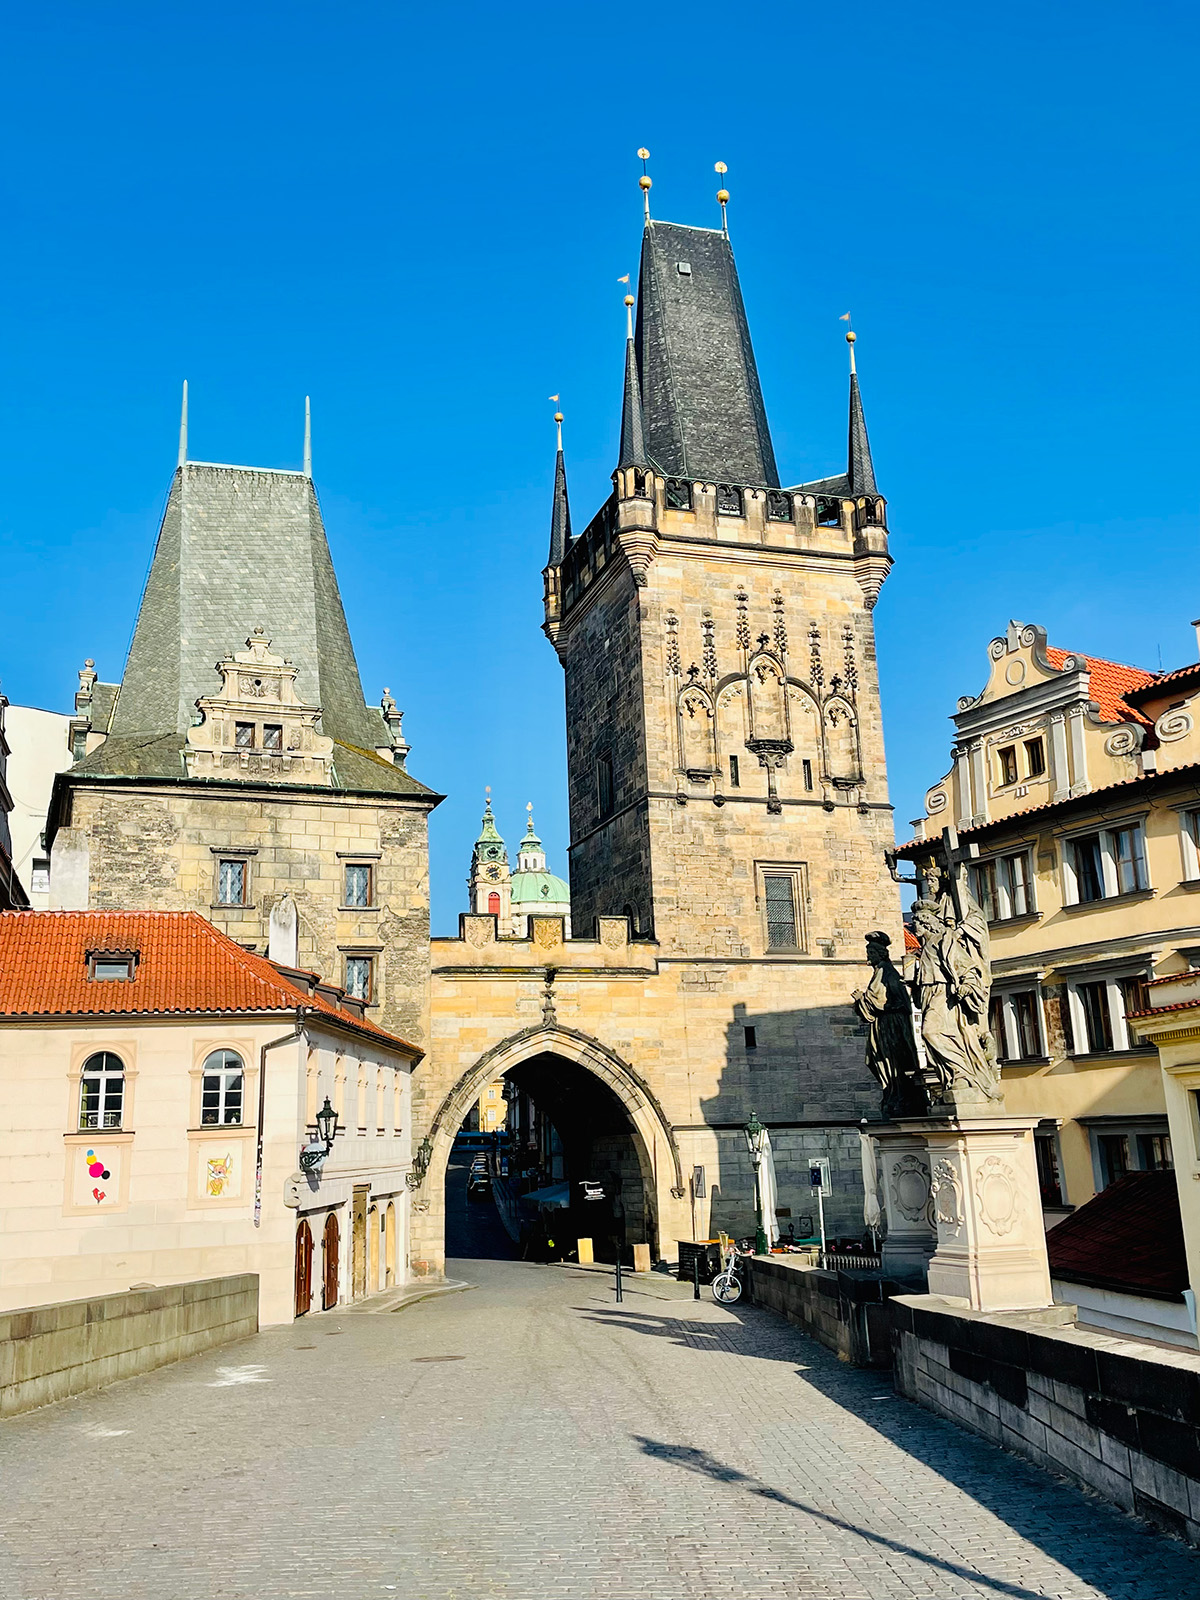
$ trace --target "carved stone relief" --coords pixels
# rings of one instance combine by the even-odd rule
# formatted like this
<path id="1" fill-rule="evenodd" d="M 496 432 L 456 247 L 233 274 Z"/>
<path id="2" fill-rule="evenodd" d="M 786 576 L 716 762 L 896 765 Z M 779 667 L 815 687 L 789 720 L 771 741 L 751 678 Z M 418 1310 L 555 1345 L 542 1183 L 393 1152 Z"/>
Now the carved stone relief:
<path id="1" fill-rule="evenodd" d="M 937 1163 L 933 1173 L 932 1186 L 935 1219 L 940 1226 L 957 1233 L 962 1223 L 961 1183 L 957 1172 L 950 1162 L 942 1160 Z"/>
<path id="2" fill-rule="evenodd" d="M 1182 709 L 1176 709 L 1168 711 L 1159 717 L 1155 725 L 1155 730 L 1159 738 L 1166 742 L 1172 742 L 1186 736 L 1194 726 L 1193 718 L 1189 711 Z"/>
<path id="3" fill-rule="evenodd" d="M 990 1155 L 981 1163 L 975 1174 L 974 1187 L 981 1219 L 991 1232 L 1001 1237 L 1010 1233 L 1020 1220 L 1021 1206 L 1020 1190 L 1013 1168 L 998 1155 Z"/>
<path id="4" fill-rule="evenodd" d="M 893 1164 L 889 1177 L 889 1185 L 894 1207 L 905 1220 L 914 1224 L 924 1219 L 927 1215 L 931 1191 L 929 1166 L 912 1152 L 906 1152 Z"/>

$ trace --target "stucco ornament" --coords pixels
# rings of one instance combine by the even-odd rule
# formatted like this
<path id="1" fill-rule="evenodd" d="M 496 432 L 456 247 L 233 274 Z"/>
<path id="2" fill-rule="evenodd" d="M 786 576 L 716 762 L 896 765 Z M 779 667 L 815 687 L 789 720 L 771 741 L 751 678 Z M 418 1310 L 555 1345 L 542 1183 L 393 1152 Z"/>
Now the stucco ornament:
<path id="1" fill-rule="evenodd" d="M 1183 738 L 1191 731 L 1194 724 L 1192 716 L 1186 709 L 1172 709 L 1160 716 L 1155 725 L 1155 731 L 1160 739 L 1169 742 Z"/>
<path id="2" fill-rule="evenodd" d="M 921 1018 L 921 1032 L 933 1085 L 942 1105 L 1002 1100 L 995 1046 L 988 1024 L 990 989 L 990 944 L 987 920 L 961 872 L 949 877 L 935 862 L 924 870 L 924 896 L 915 903 L 911 925 L 920 945 L 913 990 Z"/>
<path id="3" fill-rule="evenodd" d="M 1111 756 L 1118 757 L 1133 754 L 1138 747 L 1140 741 L 1137 731 L 1131 726 L 1123 726 L 1108 737 L 1105 743 L 1105 752 Z"/>
<path id="4" fill-rule="evenodd" d="M 1020 1189 L 1013 1169 L 998 1155 L 990 1155 L 982 1162 L 976 1172 L 974 1185 L 981 1218 L 985 1225 L 998 1236 L 1004 1236 L 1011 1232 L 1020 1219 L 1021 1206 Z"/>
<path id="5" fill-rule="evenodd" d="M 932 1184 L 935 1220 L 941 1226 L 957 1232 L 962 1222 L 961 1187 L 958 1174 L 950 1162 L 943 1160 L 938 1162 L 934 1170 Z"/>
<path id="6" fill-rule="evenodd" d="M 866 934 L 866 952 L 873 971 L 867 986 L 851 994 L 855 1010 L 867 1028 L 866 1065 L 882 1088 L 881 1108 L 885 1118 L 925 1115 L 928 1110 L 928 1097 L 922 1079 L 913 1026 L 911 997 L 889 954 L 890 939 L 886 933 L 879 931 Z"/>
<path id="7" fill-rule="evenodd" d="M 916 1223 L 926 1215 L 930 1197 L 930 1176 L 928 1166 L 911 1152 L 906 1152 L 892 1167 L 889 1177 L 891 1193 L 894 1207 L 907 1222 Z"/>

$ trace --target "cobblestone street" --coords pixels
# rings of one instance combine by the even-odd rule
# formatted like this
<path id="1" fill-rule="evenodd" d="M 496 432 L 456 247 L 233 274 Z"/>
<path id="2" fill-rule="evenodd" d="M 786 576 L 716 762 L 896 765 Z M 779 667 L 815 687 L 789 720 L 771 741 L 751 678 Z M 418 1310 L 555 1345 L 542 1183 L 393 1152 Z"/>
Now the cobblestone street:
<path id="1" fill-rule="evenodd" d="M 1061 1596 L 1181 1600 L 1200 1591 L 1200 1557 L 892 1395 L 888 1378 L 849 1369 L 767 1311 L 722 1308 L 661 1276 L 632 1280 L 620 1306 L 606 1274 L 502 1260 L 453 1262 L 450 1269 L 477 1287 L 389 1314 L 327 1313 L 127 1383 L 0 1424 L 5 1600 L 196 1600 L 196 1596 L 433 1600 L 567 1596 L 718 1600 L 800 1595 L 830 1600 Z"/>

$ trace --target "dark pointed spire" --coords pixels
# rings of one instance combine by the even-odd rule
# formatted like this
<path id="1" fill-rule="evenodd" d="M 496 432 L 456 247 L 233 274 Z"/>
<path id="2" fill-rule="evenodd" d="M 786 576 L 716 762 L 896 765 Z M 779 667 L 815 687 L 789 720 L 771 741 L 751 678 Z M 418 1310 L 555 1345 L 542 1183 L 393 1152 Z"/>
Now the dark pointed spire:
<path id="1" fill-rule="evenodd" d="M 627 313 L 627 336 L 619 467 L 647 465 L 647 459 L 640 382 L 634 336 L 632 309 L 635 302 L 633 295 L 626 295 L 625 302 Z"/>
<path id="2" fill-rule="evenodd" d="M 557 411 L 554 416 L 557 427 L 557 447 L 548 566 L 557 566 L 561 564 L 572 537 L 570 513 L 562 438 L 563 413 Z"/>
<path id="3" fill-rule="evenodd" d="M 877 491 L 869 442 L 855 365 L 854 346 L 856 337 L 852 330 L 846 336 L 850 351 L 850 381 L 848 459 L 847 476 L 851 496 L 876 495 Z"/>

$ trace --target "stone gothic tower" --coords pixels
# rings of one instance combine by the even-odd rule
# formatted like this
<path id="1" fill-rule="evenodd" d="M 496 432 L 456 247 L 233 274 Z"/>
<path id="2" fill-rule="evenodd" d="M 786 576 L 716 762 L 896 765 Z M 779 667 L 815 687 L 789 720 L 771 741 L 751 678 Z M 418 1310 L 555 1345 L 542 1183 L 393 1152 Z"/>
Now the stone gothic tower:
<path id="1" fill-rule="evenodd" d="M 877 491 L 851 346 L 849 445 L 846 471 L 814 482 L 781 486 L 730 241 L 721 231 L 646 220 L 635 326 L 630 306 L 620 449 L 612 493 L 578 536 L 572 536 L 561 447 L 556 466 L 550 558 L 545 573 L 545 628 L 565 669 L 571 837 L 570 874 L 575 930 L 585 937 L 598 915 L 625 915 L 669 957 L 702 962 L 765 961 L 779 967 L 779 1004 L 815 1004 L 822 989 L 839 1005 L 853 978 L 828 963 L 861 963 L 865 931 L 882 926 L 899 938 L 899 903 L 883 858 L 892 841 L 871 612 L 890 564 L 884 500 Z"/>

